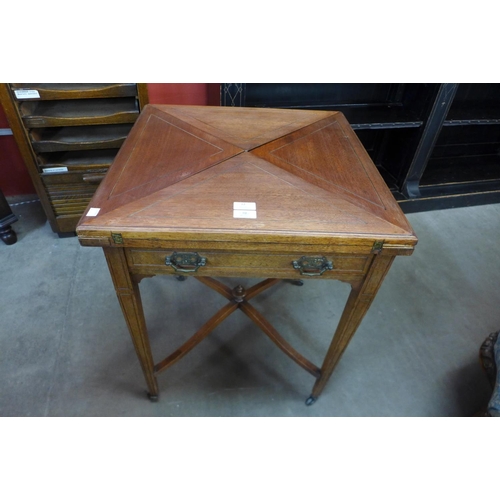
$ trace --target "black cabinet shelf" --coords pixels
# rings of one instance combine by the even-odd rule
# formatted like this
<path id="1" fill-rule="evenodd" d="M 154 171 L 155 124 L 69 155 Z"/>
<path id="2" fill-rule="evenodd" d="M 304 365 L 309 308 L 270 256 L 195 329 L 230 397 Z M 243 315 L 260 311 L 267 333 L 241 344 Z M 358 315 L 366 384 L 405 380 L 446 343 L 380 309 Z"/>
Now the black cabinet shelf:
<path id="1" fill-rule="evenodd" d="M 400 187 L 404 179 L 404 173 L 399 166 L 410 161 L 409 152 L 414 150 L 418 144 L 418 131 L 406 128 L 388 128 L 384 129 L 380 128 L 378 129 L 356 129 L 356 133 L 370 156 L 374 162 L 389 188 L 394 192 L 400 191 Z"/>
<path id="2" fill-rule="evenodd" d="M 461 119 L 460 120 L 454 119 L 445 120 L 443 126 L 447 127 L 452 126 L 478 125 L 491 125 L 500 124 L 500 118 L 494 118 L 486 119 Z"/>
<path id="3" fill-rule="evenodd" d="M 343 113 L 351 125 L 353 129 L 378 128 L 382 129 L 387 128 L 419 128 L 423 123 L 417 114 L 410 111 L 401 106 L 376 106 L 360 107 L 354 106 L 344 107 L 331 105 L 330 109 L 334 109 Z"/>
<path id="4" fill-rule="evenodd" d="M 484 125 L 500 123 L 500 84 L 459 84 L 454 98 L 444 123 L 444 126 L 476 125 Z"/>
<path id="5" fill-rule="evenodd" d="M 500 181 L 500 157 L 497 155 L 485 155 L 481 156 L 465 156 L 451 159 L 437 158 L 431 159 L 421 180 L 420 185 L 422 187 L 435 185 L 448 186 L 459 184 L 466 184 L 470 185 L 474 183 L 486 186 L 486 182 L 495 181 Z"/>
<path id="6" fill-rule="evenodd" d="M 375 105 L 367 106 L 346 106 L 326 105 L 322 106 L 289 106 L 285 109 L 331 110 L 343 112 L 353 129 L 374 128 L 413 128 L 420 127 L 423 123 L 416 114 L 410 112 L 400 106 Z"/>
<path id="7" fill-rule="evenodd" d="M 381 175 L 405 212 L 410 212 L 500 202 L 500 84 L 373 84 L 221 84 L 221 105 L 237 106 L 290 108 L 340 111 L 345 115 L 377 167 Z"/>
<path id="8" fill-rule="evenodd" d="M 497 103 L 488 104 L 482 104 L 474 108 L 468 107 L 452 107 L 445 121 L 445 125 L 455 125 L 463 123 L 468 125 L 468 122 L 480 124 L 496 123 L 500 123 L 500 108 Z"/>

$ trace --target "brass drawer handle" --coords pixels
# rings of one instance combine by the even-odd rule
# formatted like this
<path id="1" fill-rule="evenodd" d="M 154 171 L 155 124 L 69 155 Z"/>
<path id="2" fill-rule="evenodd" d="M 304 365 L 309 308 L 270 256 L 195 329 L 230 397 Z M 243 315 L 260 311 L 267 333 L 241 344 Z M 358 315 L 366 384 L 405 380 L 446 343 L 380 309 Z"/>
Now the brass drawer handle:
<path id="1" fill-rule="evenodd" d="M 333 270 L 333 263 L 325 258 L 327 257 L 308 257 L 304 256 L 299 259 L 292 262 L 293 268 L 299 270 L 301 275 L 310 276 L 319 276 L 323 274 L 326 270 Z"/>
<path id="2" fill-rule="evenodd" d="M 197 271 L 199 267 L 206 265 L 206 258 L 201 256 L 196 252 L 188 252 L 184 253 L 178 252 L 173 252 L 171 256 L 167 256 L 165 260 L 165 264 L 171 266 L 175 271 L 184 273 L 195 272 Z"/>

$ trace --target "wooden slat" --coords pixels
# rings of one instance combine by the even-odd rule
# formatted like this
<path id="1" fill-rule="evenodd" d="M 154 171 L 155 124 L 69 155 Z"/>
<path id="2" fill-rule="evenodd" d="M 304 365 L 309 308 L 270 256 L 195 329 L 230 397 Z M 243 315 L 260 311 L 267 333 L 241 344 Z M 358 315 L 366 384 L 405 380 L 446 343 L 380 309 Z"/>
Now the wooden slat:
<path id="1" fill-rule="evenodd" d="M 117 98 L 115 99 L 73 100 L 61 101 L 25 101 L 20 104 L 20 112 L 25 126 L 29 128 L 86 125 L 98 125 L 120 123 L 134 123 L 140 113 L 135 98 Z"/>
<path id="2" fill-rule="evenodd" d="M 137 92 L 137 86 L 133 83 L 110 83 L 106 84 L 90 83 L 22 83 L 13 83 L 11 86 L 13 90 L 26 89 L 38 91 L 41 100 L 53 100 L 99 98 L 120 97 L 135 96 Z M 17 100 L 23 100 L 21 97 Z"/>
<path id="3" fill-rule="evenodd" d="M 48 152 L 69 151 L 107 149 L 118 149 L 123 143 L 131 129 L 132 124 L 112 124 L 114 125 L 62 127 L 43 129 L 32 129 L 31 134 L 33 149 L 37 152 Z"/>

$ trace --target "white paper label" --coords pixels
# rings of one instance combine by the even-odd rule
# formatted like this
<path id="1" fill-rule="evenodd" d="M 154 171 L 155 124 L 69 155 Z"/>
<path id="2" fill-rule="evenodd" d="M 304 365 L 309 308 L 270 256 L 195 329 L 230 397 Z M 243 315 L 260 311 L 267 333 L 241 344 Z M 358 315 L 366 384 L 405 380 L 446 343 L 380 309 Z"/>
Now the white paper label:
<path id="1" fill-rule="evenodd" d="M 90 208 L 87 213 L 86 215 L 89 216 L 95 216 L 99 214 L 100 208 Z"/>
<path id="2" fill-rule="evenodd" d="M 19 99 L 36 99 L 40 98 L 39 92 L 37 90 L 29 89 L 20 89 L 18 90 L 14 90 L 15 96 Z"/>
<path id="3" fill-rule="evenodd" d="M 254 202 L 234 202 L 233 205 L 233 209 L 236 210 L 251 210 L 255 211 L 256 209 L 256 203 Z"/>
<path id="4" fill-rule="evenodd" d="M 64 172 L 68 172 L 68 167 L 51 167 L 49 168 L 43 168 L 43 173 L 51 173 Z"/>
<path id="5" fill-rule="evenodd" d="M 233 218 L 240 218 L 255 219 L 257 218 L 257 214 L 256 210 L 233 210 Z"/>

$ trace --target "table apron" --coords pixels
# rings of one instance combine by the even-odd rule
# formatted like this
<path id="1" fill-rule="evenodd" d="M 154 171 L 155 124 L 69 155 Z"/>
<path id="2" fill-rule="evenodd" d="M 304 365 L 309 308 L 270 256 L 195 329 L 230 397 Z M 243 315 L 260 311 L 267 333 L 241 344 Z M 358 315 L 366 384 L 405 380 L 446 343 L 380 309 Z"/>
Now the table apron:
<path id="1" fill-rule="evenodd" d="M 167 257 L 172 256 L 174 252 L 194 252 L 190 249 L 188 251 L 177 249 L 148 250 L 138 249 L 125 249 L 126 256 L 129 269 L 132 274 L 148 275 L 167 274 L 219 277 L 233 277 L 296 278 L 347 279 L 359 277 L 365 275 L 372 258 L 370 255 L 325 254 L 271 253 L 207 251 L 198 252 L 199 256 L 205 258 L 205 264 L 199 267 L 196 271 L 186 272 L 177 271 L 165 262 Z M 294 268 L 293 262 L 298 260 L 302 257 L 324 257 L 327 261 L 332 263 L 333 270 L 326 270 L 319 276 L 310 276 L 301 274 L 300 270 Z"/>

